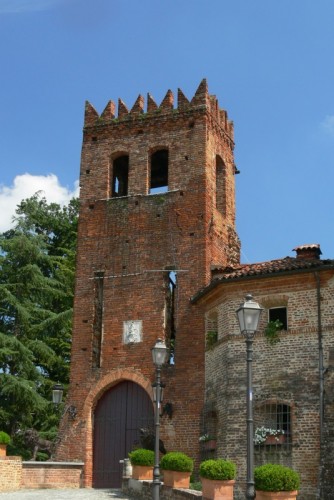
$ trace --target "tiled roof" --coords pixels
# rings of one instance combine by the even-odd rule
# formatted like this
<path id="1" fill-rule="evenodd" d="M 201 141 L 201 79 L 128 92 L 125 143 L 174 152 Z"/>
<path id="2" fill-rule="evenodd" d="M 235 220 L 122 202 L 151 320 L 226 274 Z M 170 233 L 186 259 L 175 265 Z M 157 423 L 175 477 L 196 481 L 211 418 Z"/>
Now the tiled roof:
<path id="1" fill-rule="evenodd" d="M 267 277 L 270 275 L 277 275 L 281 273 L 290 273 L 311 270 L 315 270 L 334 269 L 334 260 L 330 259 L 322 260 L 315 258 L 311 259 L 301 258 L 285 257 L 285 258 L 251 264 L 241 264 L 232 268 L 220 268 L 217 266 L 212 269 L 212 280 L 210 284 L 198 292 L 192 297 L 191 301 L 196 302 L 199 298 L 204 296 L 208 292 L 223 282 L 236 280 L 253 277 Z"/>
<path id="2" fill-rule="evenodd" d="M 285 258 L 251 264 L 241 264 L 238 267 L 225 269 L 221 268 L 216 268 L 212 270 L 214 275 L 213 279 L 226 280 L 256 275 L 266 275 L 276 273 L 298 270 L 304 270 L 316 268 L 321 268 L 330 266 L 334 266 L 334 260 L 307 259 L 288 257 Z"/>

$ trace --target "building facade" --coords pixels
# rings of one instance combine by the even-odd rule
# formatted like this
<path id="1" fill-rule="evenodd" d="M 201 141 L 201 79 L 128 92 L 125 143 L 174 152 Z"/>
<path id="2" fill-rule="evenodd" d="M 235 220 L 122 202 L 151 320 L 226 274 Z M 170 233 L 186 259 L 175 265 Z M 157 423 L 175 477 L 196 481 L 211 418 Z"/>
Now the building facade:
<path id="1" fill-rule="evenodd" d="M 150 351 L 158 338 L 164 339 L 170 349 L 170 359 L 162 374 L 165 390 L 161 421 L 161 436 L 166 449 L 184 451 L 196 459 L 220 457 L 233 459 L 239 467 L 234 499 L 244 498 L 246 474 L 246 349 L 234 312 L 249 291 L 265 310 L 254 343 L 254 422 L 259 434 L 255 447 L 255 463 L 276 462 L 292 466 L 302 475 L 300 500 L 330 500 L 334 486 L 334 327 L 333 316 L 334 260 L 321 260 L 319 245 L 305 245 L 296 249 L 297 256 L 256 264 L 240 265 L 240 246 L 235 227 L 235 175 L 233 125 L 203 80 L 191 101 L 179 89 L 175 106 L 172 92 L 168 91 L 160 106 L 148 94 L 146 104 L 140 95 L 130 111 L 120 99 L 116 116 L 114 103 L 110 101 L 101 115 L 86 102 L 80 176 L 80 207 L 70 386 L 60 432 L 57 460 L 84 461 L 84 485 L 98 487 L 118 487 L 121 481 L 120 462 L 134 446 L 140 445 L 140 431 L 153 432 L 152 385 L 155 375 Z M 269 339 L 264 333 L 269 323 L 280 326 Z M 276 434 L 271 442 L 262 436 L 264 428 Z"/>
<path id="2" fill-rule="evenodd" d="M 205 406 L 208 414 L 204 420 L 203 433 L 216 432 L 217 447 L 212 456 L 221 456 L 234 460 L 238 467 L 238 476 L 236 498 L 242 498 L 246 472 L 246 350 L 245 340 L 240 333 L 235 312 L 246 294 L 251 292 L 255 300 L 264 308 L 259 329 L 253 344 L 253 392 L 255 443 L 255 465 L 266 463 L 280 463 L 294 468 L 301 475 L 301 486 L 299 498 L 303 500 L 333 499 L 334 475 L 334 392 L 333 388 L 334 366 L 334 260 L 320 260 L 320 245 L 304 245 L 296 248 L 297 256 L 262 263 L 236 266 L 232 269 L 215 269 L 212 282 L 193 297 L 193 303 L 202 306 L 206 319 L 206 336 L 207 342 L 206 359 Z M 278 328 L 273 334 L 269 327 L 278 322 Z"/>
<path id="3" fill-rule="evenodd" d="M 205 362 L 204 315 L 199 307 L 191 305 L 190 297 L 210 282 L 212 265 L 234 266 L 239 263 L 239 242 L 235 229 L 235 177 L 233 126 L 214 96 L 210 96 L 204 79 L 190 102 L 179 89 L 176 107 L 173 103 L 173 94 L 169 90 L 159 107 L 149 94 L 145 109 L 143 96 L 139 96 L 131 110 L 119 99 L 117 117 L 114 104 L 110 101 L 100 116 L 90 104 L 86 103 L 80 175 L 80 205 L 70 385 L 66 403 L 76 410 L 76 415 L 65 412 L 61 425 L 57 459 L 85 461 L 85 486 L 118 487 L 121 480 L 121 467 L 119 463 L 140 440 L 140 429 L 151 429 L 153 420 L 152 385 L 154 378 L 154 368 L 150 351 L 158 338 L 164 338 L 171 351 L 169 362 L 162 374 L 169 411 L 161 419 L 161 436 L 167 450 L 181 450 L 199 459 L 199 438 L 204 404 Z"/>

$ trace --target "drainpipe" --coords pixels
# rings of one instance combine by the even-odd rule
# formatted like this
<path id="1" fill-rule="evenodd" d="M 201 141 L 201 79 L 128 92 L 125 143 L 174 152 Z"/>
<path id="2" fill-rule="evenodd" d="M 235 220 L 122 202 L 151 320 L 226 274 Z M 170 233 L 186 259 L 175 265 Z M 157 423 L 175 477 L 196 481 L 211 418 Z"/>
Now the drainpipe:
<path id="1" fill-rule="evenodd" d="M 320 461 L 318 483 L 318 489 L 317 498 L 322 499 L 322 471 L 323 451 L 322 447 L 323 441 L 324 411 L 324 366 L 323 343 L 322 331 L 321 308 L 321 289 L 319 273 L 315 271 L 314 275 L 316 280 L 317 292 L 317 311 L 318 333 L 318 345 L 319 367 L 319 417 L 320 451 Z"/>

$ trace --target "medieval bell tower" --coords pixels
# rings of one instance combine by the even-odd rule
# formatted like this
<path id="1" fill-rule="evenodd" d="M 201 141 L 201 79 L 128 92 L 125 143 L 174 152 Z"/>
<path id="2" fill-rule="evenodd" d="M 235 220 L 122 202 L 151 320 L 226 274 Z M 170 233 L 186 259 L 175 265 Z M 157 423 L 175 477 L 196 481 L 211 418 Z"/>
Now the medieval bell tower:
<path id="1" fill-rule="evenodd" d="M 85 461 L 85 485 L 100 487 L 118 487 L 120 480 L 120 462 L 139 440 L 139 428 L 149 426 L 153 417 L 152 388 L 154 370 L 150 351 L 158 338 L 164 338 L 171 350 L 170 363 L 163 369 L 162 378 L 166 385 L 164 401 L 169 402 L 172 414 L 161 417 L 161 436 L 167 450 L 181 450 L 196 458 L 204 398 L 204 358 L 205 348 L 204 319 L 197 307 L 190 304 L 190 297 L 209 282 L 211 265 L 230 266 L 239 262 L 239 241 L 235 231 L 235 167 L 233 155 L 233 124 L 227 119 L 227 113 L 219 108 L 216 98 L 208 94 L 207 84 L 204 79 L 190 102 L 179 89 L 177 103 L 174 108 L 172 91 L 168 91 L 159 107 L 149 94 L 145 110 L 143 97 L 139 96 L 131 110 L 119 99 L 117 117 L 114 103 L 110 101 L 100 116 L 90 104 L 86 103 L 80 178 L 80 207 L 70 388 L 67 402 L 77 408 L 77 416 L 72 420 L 67 413 L 63 418 L 57 459 Z"/>

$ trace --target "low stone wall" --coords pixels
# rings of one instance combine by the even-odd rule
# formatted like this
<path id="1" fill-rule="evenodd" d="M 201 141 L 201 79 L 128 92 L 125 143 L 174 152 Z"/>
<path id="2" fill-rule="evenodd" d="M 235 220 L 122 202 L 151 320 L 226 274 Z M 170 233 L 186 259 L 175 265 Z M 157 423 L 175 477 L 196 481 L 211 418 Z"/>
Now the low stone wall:
<path id="1" fill-rule="evenodd" d="M 145 481 L 137 480 L 130 478 L 123 478 L 122 490 L 130 499 L 139 500 L 152 500 L 152 481 Z M 202 500 L 202 492 L 193 490 L 172 488 L 162 485 L 160 491 L 160 500 Z"/>
<path id="2" fill-rule="evenodd" d="M 21 457 L 15 456 L 5 456 L 0 459 L 0 492 L 8 491 L 12 491 L 19 490 L 21 486 L 22 472 L 22 462 Z"/>
<path id="3" fill-rule="evenodd" d="M 22 463 L 22 487 L 25 488 L 78 488 L 82 487 L 83 470 L 84 462 L 53 462 L 49 461 L 45 462 L 27 461 Z"/>

